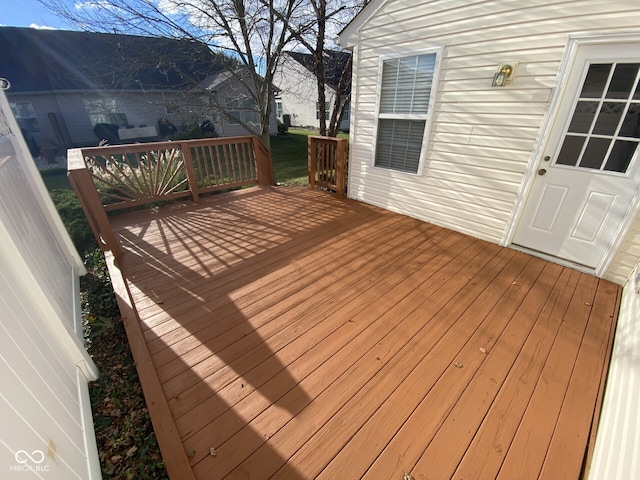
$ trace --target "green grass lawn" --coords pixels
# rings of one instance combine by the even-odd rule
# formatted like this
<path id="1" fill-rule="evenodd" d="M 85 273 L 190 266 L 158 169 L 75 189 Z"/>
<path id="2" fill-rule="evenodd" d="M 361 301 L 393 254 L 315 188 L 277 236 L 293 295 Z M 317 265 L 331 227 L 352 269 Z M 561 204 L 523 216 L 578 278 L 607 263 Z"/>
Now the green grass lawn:
<path id="1" fill-rule="evenodd" d="M 299 130 L 290 128 L 288 134 L 272 137 L 271 144 L 272 158 L 275 182 L 279 184 L 306 186 L 308 185 L 307 149 L 307 136 L 317 134 L 309 130 Z M 348 139 L 348 134 L 340 134 L 337 138 L 344 138 Z"/>
<path id="2" fill-rule="evenodd" d="M 275 136 L 271 140 L 272 159 L 275 181 L 279 184 L 307 186 L 308 182 L 307 153 L 307 137 L 314 133 L 311 131 L 289 129 L 289 134 Z"/>

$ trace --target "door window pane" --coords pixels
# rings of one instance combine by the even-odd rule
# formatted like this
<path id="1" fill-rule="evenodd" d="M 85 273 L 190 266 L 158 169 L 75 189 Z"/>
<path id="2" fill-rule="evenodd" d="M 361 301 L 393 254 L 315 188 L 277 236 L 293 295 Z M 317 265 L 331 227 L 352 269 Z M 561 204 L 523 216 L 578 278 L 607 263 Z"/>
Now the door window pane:
<path id="1" fill-rule="evenodd" d="M 564 141 L 556 162 L 558 164 L 565 165 L 576 166 L 579 157 L 586 137 L 567 135 Z"/>
<path id="2" fill-rule="evenodd" d="M 618 172 L 622 173 L 626 173 L 628 167 L 637 148 L 638 143 L 633 141 L 616 140 L 615 144 L 604 168 L 605 170 Z"/>
<path id="3" fill-rule="evenodd" d="M 599 104 L 599 102 L 589 101 L 579 101 L 574 112 L 569 128 L 569 132 L 578 133 L 588 133 Z"/>
<path id="4" fill-rule="evenodd" d="M 580 98 L 600 98 L 604 90 L 611 68 L 612 64 L 592 64 L 590 66 L 581 91 Z"/>
<path id="5" fill-rule="evenodd" d="M 626 104 L 621 102 L 604 102 L 602 106 L 593 130 L 593 134 L 609 135 L 613 135 L 615 134 Z"/>
<path id="6" fill-rule="evenodd" d="M 625 99 L 629 98 L 632 89 L 638 72 L 639 64 L 618 64 L 615 69 L 611 82 L 606 95 L 606 98 L 610 98 Z"/>
<path id="7" fill-rule="evenodd" d="M 622 126 L 619 133 L 620 136 L 627 137 L 640 138 L 640 105 L 636 104 L 630 105 L 628 110 L 623 121 Z"/>
<path id="8" fill-rule="evenodd" d="M 607 138 L 590 138 L 580 163 L 579 167 L 586 168 L 599 169 L 602 165 L 603 161 L 606 156 L 611 140 Z"/>
<path id="9" fill-rule="evenodd" d="M 640 102 L 629 97 L 640 96 L 639 80 L 640 76 L 640 63 L 614 63 L 602 64 L 590 64 L 582 87 L 579 99 L 575 107 L 555 164 L 622 173 L 626 172 L 632 159 L 638 143 L 635 139 L 640 139 Z"/>

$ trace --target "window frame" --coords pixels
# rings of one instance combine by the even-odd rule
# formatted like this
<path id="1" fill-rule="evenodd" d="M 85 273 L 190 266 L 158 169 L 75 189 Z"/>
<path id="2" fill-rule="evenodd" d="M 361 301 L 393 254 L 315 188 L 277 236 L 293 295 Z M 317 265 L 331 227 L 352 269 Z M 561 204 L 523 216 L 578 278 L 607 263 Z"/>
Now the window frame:
<path id="1" fill-rule="evenodd" d="M 331 115 L 331 106 L 328 100 L 325 100 L 325 117 L 328 121 L 329 120 Z M 316 114 L 316 120 L 320 120 L 320 113 L 319 102 L 316 102 L 315 106 Z"/>
<path id="2" fill-rule="evenodd" d="M 91 123 L 94 126 L 101 123 L 105 123 L 117 125 L 121 128 L 127 127 L 129 125 L 129 121 L 124 100 L 118 97 L 93 97 L 89 98 L 83 98 L 83 105 Z M 110 121 L 95 121 L 97 116 L 102 116 L 104 120 L 108 119 Z M 120 122 L 117 123 L 113 121 L 119 117 L 120 115 L 120 119 L 125 121 L 124 123 Z M 100 108 L 93 108 L 97 106 Z"/>
<path id="3" fill-rule="evenodd" d="M 423 173 L 428 148 L 434 108 L 444 47 L 442 46 L 436 46 L 425 49 L 411 50 L 379 55 L 377 78 L 376 99 L 374 125 L 373 132 L 373 154 L 370 162 L 370 166 L 381 172 L 404 174 L 414 176 L 421 176 Z M 382 94 L 382 86 L 384 62 L 389 60 L 415 57 L 430 54 L 435 54 L 433 77 L 426 114 L 396 114 L 380 113 Z M 379 127 L 379 119 L 415 120 L 424 121 L 425 124 L 420 153 L 416 172 L 400 170 L 376 165 L 376 158 L 378 145 Z"/>
<path id="4" fill-rule="evenodd" d="M 35 109 L 31 100 L 16 100 L 9 102 L 10 108 L 21 130 L 24 130 L 26 134 L 31 135 L 43 133 L 42 128 L 39 123 Z M 26 108 L 28 110 L 29 116 L 22 116 L 21 110 L 17 110 L 21 104 L 27 105 Z"/>

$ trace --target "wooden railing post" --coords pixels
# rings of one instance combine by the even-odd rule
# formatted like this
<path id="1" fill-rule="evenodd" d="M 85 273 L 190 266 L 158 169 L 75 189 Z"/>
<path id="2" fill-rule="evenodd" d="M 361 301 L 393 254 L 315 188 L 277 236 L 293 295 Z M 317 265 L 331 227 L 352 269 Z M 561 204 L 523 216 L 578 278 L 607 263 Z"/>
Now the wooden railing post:
<path id="1" fill-rule="evenodd" d="M 346 188 L 346 157 L 347 139 L 337 139 L 336 144 L 336 195 L 338 199 L 343 198 Z"/>
<path id="2" fill-rule="evenodd" d="M 258 185 L 264 187 L 274 185 L 274 181 L 272 163 L 271 153 L 257 136 L 253 136 L 252 139 L 254 150 L 256 157 L 258 180 Z"/>
<path id="3" fill-rule="evenodd" d="M 316 153 L 316 149 L 315 140 L 313 136 L 308 136 L 308 176 L 309 186 L 311 190 L 315 189 L 316 183 L 316 170 L 317 166 Z"/>
<path id="4" fill-rule="evenodd" d="M 199 187 L 192 156 L 190 150 L 189 145 L 183 142 L 179 142 L 183 163 L 185 168 L 187 179 L 194 203 L 199 203 Z"/>
<path id="5" fill-rule="evenodd" d="M 109 221 L 107 215 L 94 184 L 90 174 L 86 167 L 83 155 L 81 149 L 72 149 L 68 151 L 68 175 L 71 185 L 74 190 L 95 237 L 102 250 L 110 250 L 116 259 L 120 259 L 123 255 L 123 251 L 117 239 Z"/>
<path id="6" fill-rule="evenodd" d="M 348 143 L 346 139 L 339 139 L 331 137 L 308 136 L 308 163 L 309 185 L 312 190 L 317 186 L 336 192 L 336 196 L 339 200 L 344 196 L 346 189 L 347 151 Z"/>

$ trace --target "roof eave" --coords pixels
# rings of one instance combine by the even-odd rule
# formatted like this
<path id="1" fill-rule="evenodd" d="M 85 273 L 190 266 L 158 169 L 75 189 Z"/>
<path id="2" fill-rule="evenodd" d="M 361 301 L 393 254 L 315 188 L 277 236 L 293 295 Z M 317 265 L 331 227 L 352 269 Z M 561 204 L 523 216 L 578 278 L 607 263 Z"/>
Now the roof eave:
<path id="1" fill-rule="evenodd" d="M 347 49 L 351 49 L 356 46 L 358 38 L 358 31 L 387 0 L 371 0 L 343 29 L 338 34 L 336 42 L 340 47 Z"/>

